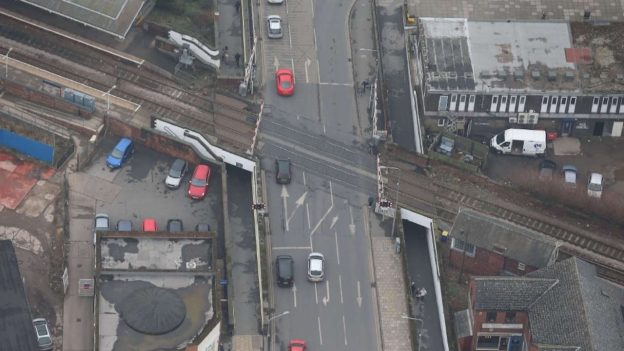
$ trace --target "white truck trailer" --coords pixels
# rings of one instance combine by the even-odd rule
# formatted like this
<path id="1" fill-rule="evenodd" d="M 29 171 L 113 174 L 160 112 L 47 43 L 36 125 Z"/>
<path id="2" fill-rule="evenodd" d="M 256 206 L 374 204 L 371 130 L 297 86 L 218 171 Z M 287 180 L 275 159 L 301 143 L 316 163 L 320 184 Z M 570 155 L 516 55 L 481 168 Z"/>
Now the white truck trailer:
<path id="1" fill-rule="evenodd" d="M 546 149 L 546 132 L 542 130 L 512 129 L 508 129 L 498 134 L 491 139 L 490 148 L 494 151 L 500 154 L 524 155 L 529 156 L 544 156 Z"/>

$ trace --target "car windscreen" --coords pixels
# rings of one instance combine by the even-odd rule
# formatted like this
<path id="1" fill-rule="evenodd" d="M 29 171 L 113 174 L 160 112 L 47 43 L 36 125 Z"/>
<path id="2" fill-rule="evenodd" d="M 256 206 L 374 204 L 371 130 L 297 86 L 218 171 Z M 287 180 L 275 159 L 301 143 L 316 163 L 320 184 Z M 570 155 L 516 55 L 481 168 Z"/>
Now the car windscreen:
<path id="1" fill-rule="evenodd" d="M 51 338 L 46 336 L 47 337 L 40 337 L 38 341 L 39 344 L 42 345 L 50 345 L 52 342 Z"/>
<path id="2" fill-rule="evenodd" d="M 593 183 L 589 183 L 588 188 L 589 190 L 594 191 L 602 191 L 602 185 L 600 184 Z"/>
<path id="3" fill-rule="evenodd" d="M 123 152 L 120 150 L 116 148 L 112 151 L 111 155 L 112 157 L 120 159 L 123 157 Z"/>
<path id="4" fill-rule="evenodd" d="M 174 178 L 179 178 L 181 175 L 184 163 L 182 162 L 176 162 L 178 161 L 174 162 L 170 169 L 169 173 L 169 177 L 170 176 Z"/>
<path id="5" fill-rule="evenodd" d="M 202 179 L 194 178 L 191 180 L 191 184 L 194 186 L 198 187 L 202 187 L 206 185 L 206 181 Z"/>
<path id="6" fill-rule="evenodd" d="M 501 144 L 505 140 L 504 133 L 501 133 L 496 135 L 496 142 L 497 144 Z"/>

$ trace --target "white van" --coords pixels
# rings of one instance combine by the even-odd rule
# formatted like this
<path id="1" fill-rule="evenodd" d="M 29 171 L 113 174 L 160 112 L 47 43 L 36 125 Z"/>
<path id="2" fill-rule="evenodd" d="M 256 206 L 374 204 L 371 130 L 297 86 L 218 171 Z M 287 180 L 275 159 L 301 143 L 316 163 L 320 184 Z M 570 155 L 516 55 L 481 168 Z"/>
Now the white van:
<path id="1" fill-rule="evenodd" d="M 512 129 L 508 129 L 503 132 L 498 134 L 491 139 L 490 146 L 492 150 L 500 154 L 526 155 L 529 156 L 544 156 L 546 149 L 546 132 L 542 130 Z"/>

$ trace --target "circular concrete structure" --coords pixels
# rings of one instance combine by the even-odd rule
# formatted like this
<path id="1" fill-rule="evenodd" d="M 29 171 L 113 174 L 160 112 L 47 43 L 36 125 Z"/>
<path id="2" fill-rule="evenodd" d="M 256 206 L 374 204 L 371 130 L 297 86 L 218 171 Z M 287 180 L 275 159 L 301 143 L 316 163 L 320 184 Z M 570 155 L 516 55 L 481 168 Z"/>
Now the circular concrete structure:
<path id="1" fill-rule="evenodd" d="M 131 328 L 141 333 L 155 335 L 165 334 L 175 329 L 184 321 L 186 314 L 186 308 L 184 303 L 180 297 L 173 291 L 156 287 L 148 287 L 134 292 L 119 305 L 119 312 L 124 322 Z"/>

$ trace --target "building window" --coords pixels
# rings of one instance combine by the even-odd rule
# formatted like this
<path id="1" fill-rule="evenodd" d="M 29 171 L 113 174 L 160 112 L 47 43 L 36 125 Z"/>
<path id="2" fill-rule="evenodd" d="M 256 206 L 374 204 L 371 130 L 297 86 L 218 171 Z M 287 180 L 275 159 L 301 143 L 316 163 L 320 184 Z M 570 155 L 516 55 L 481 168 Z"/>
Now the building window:
<path id="1" fill-rule="evenodd" d="M 437 125 L 439 127 L 444 127 L 446 123 L 446 119 L 444 118 L 440 118 L 439 120 L 438 118 Z"/>
<path id="2" fill-rule="evenodd" d="M 519 262 L 518 263 L 517 269 L 521 271 L 525 271 L 526 267 L 527 266 L 523 263 Z"/>
<path id="3" fill-rule="evenodd" d="M 493 311 L 486 313 L 486 322 L 491 323 L 495 323 L 496 321 L 497 316 L 497 312 Z"/>
<path id="4" fill-rule="evenodd" d="M 456 238 L 453 238 L 451 247 L 456 250 L 459 251 L 465 252 L 468 256 L 475 257 L 476 247 L 472 244 Z"/>
<path id="5" fill-rule="evenodd" d="M 498 350 L 500 337 L 499 336 L 491 335 L 479 335 L 477 341 L 477 349 L 480 350 Z"/>
<path id="6" fill-rule="evenodd" d="M 508 323 L 514 323 L 516 320 L 516 312 L 514 311 L 507 311 L 505 317 L 505 322 Z"/>

